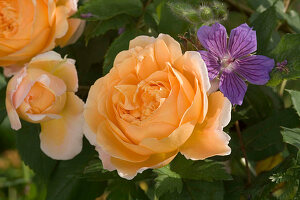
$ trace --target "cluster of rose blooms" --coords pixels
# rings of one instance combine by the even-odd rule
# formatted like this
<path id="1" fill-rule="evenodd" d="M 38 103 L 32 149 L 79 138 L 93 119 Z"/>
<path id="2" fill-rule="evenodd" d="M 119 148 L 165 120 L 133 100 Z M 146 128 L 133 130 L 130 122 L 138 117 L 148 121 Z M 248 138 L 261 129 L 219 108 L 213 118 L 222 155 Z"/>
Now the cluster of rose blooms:
<path id="1" fill-rule="evenodd" d="M 232 30 L 228 40 L 225 27 L 217 23 L 211 26 L 202 26 L 198 31 L 198 37 L 202 45 L 207 51 L 188 51 L 183 54 L 179 43 L 169 35 L 161 34 L 156 38 L 147 36 L 139 36 L 130 41 L 128 50 L 122 51 L 116 56 L 111 71 L 105 76 L 98 79 L 90 89 L 86 104 L 75 94 L 78 89 L 78 78 L 74 60 L 61 57 L 57 52 L 49 51 L 58 45 L 62 46 L 75 42 L 84 29 L 84 22 L 78 19 L 68 18 L 77 11 L 77 0 L 58 0 L 54 1 L 40 0 L 23 0 L 16 3 L 0 1 L 0 23 L 0 64 L 6 74 L 14 74 L 7 84 L 6 107 L 11 126 L 15 131 L 21 128 L 20 118 L 31 123 L 39 123 L 41 127 L 40 139 L 42 151 L 51 158 L 63 160 L 71 159 L 81 152 L 83 135 L 96 147 L 104 168 L 111 171 L 116 169 L 121 177 L 130 179 L 147 168 L 157 168 L 168 164 L 179 152 L 189 159 L 198 160 L 217 155 L 228 155 L 232 151 L 228 145 L 230 138 L 223 130 L 231 119 L 231 105 L 237 104 L 241 105 L 247 88 L 245 81 L 255 84 L 265 84 L 269 79 L 269 73 L 274 65 L 274 61 L 264 56 L 250 54 L 256 51 L 256 33 L 248 25 L 244 24 Z"/>

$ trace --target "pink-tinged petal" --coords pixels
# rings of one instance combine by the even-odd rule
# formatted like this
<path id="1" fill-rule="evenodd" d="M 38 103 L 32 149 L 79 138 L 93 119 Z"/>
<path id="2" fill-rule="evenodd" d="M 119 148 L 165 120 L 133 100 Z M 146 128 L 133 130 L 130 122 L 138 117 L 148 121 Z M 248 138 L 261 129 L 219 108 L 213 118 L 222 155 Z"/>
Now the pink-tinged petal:
<path id="1" fill-rule="evenodd" d="M 35 81 L 38 82 L 39 82 L 43 84 L 51 90 L 56 96 L 60 96 L 64 94 L 66 91 L 66 86 L 63 80 L 57 77 L 50 74 L 45 74 L 47 73 L 43 74 Z"/>
<path id="2" fill-rule="evenodd" d="M 218 58 L 212 55 L 210 52 L 206 51 L 199 51 L 201 55 L 201 56 L 205 63 L 208 71 L 208 75 L 210 79 L 211 80 L 217 77 L 220 71 L 221 67 L 220 63 L 218 62 Z"/>
<path id="3" fill-rule="evenodd" d="M 65 107 L 61 114 L 62 117 L 60 119 L 56 119 L 41 123 L 41 131 L 40 135 L 41 143 L 41 148 L 45 154 L 54 159 L 61 160 L 66 160 L 71 159 L 81 152 L 82 146 L 82 142 L 83 132 L 82 128 L 83 124 L 83 118 L 82 114 L 84 105 L 83 101 L 76 96 L 73 92 L 67 92 L 67 99 Z"/>
<path id="4" fill-rule="evenodd" d="M 205 121 L 201 124 L 197 125 L 192 135 L 185 144 L 181 146 L 180 151 L 186 158 L 194 160 L 205 159 L 217 155 L 228 155 L 232 152 L 228 145 L 230 138 L 224 131 L 223 133 L 223 128 L 230 122 L 231 114 L 231 105 L 227 98 L 225 98 L 221 92 L 216 92 L 211 94 L 208 98 L 209 106 Z"/>
<path id="5" fill-rule="evenodd" d="M 78 78 L 74 60 L 72 59 L 66 59 L 61 58 L 60 54 L 57 53 L 53 51 L 49 51 L 49 52 L 44 53 L 34 57 L 28 65 L 28 68 L 36 68 L 47 71 L 49 73 L 53 74 L 53 75 L 58 77 L 63 80 L 67 87 L 67 91 L 72 92 L 76 92 L 78 88 Z"/>
<path id="6" fill-rule="evenodd" d="M 233 105 L 237 104 L 240 105 L 242 104 L 245 93 L 246 93 L 247 87 L 246 83 L 236 74 L 233 72 L 229 73 L 225 72 L 223 72 L 221 77 L 220 80 L 220 90 L 230 101 Z"/>
<path id="7" fill-rule="evenodd" d="M 243 77 L 248 81 L 253 84 L 262 85 L 266 84 L 269 80 L 270 78 L 269 74 L 272 70 L 275 65 L 274 60 L 269 58 L 265 56 L 257 55 L 253 55 L 240 59 L 241 60 L 236 60 L 237 66 L 236 64 L 235 72 L 236 72 Z"/>
<path id="8" fill-rule="evenodd" d="M 56 119 L 60 119 L 61 117 L 61 115 L 55 114 L 35 114 L 25 113 L 25 115 L 27 115 L 31 122 L 34 122 L 32 123 L 36 122 L 38 123 L 42 121 Z"/>
<path id="9" fill-rule="evenodd" d="M 21 71 L 24 66 L 25 65 L 21 65 L 16 64 L 12 65 L 11 65 L 3 68 L 3 72 L 4 76 L 9 77 L 10 77 L 16 74 Z"/>
<path id="10" fill-rule="evenodd" d="M 207 95 L 211 95 L 209 94 L 216 92 L 219 88 L 220 80 L 217 78 L 214 79 L 210 81 L 211 86 L 208 92 L 207 91 Z"/>
<path id="11" fill-rule="evenodd" d="M 227 54 L 227 35 L 225 27 L 218 23 L 216 23 L 211 26 L 204 26 L 200 27 L 197 33 L 198 38 L 203 47 L 216 57 L 220 58 Z"/>
<path id="12" fill-rule="evenodd" d="M 112 171 L 116 169 L 114 165 L 111 162 L 111 156 L 104 151 L 102 149 L 100 146 L 96 145 L 96 148 L 95 148 L 99 155 L 99 157 L 102 162 L 103 168 L 109 171 Z"/>
<path id="13" fill-rule="evenodd" d="M 15 107 L 16 102 L 14 102 L 14 97 L 17 90 L 17 89 L 23 80 L 27 73 L 26 70 L 26 68 L 23 68 L 22 71 L 21 71 L 13 77 L 12 77 L 8 83 L 6 93 L 6 101 L 5 99 L 7 113 L 11 124 L 11 128 L 15 130 L 17 130 L 21 128 L 21 123 Z"/>
<path id="14" fill-rule="evenodd" d="M 133 179 L 137 174 L 137 173 L 141 173 L 145 170 L 151 168 L 159 168 L 164 166 L 168 164 L 174 159 L 177 154 L 177 151 L 176 151 L 164 154 L 155 154 L 150 157 L 146 160 L 142 162 L 130 162 L 111 157 L 111 162 L 113 166 L 117 169 L 120 176 L 129 180 Z"/>
<path id="15" fill-rule="evenodd" d="M 256 32 L 254 31 L 245 23 L 236 28 L 231 31 L 229 41 L 228 48 L 230 55 L 234 58 L 239 58 L 247 55 L 257 50 Z"/>

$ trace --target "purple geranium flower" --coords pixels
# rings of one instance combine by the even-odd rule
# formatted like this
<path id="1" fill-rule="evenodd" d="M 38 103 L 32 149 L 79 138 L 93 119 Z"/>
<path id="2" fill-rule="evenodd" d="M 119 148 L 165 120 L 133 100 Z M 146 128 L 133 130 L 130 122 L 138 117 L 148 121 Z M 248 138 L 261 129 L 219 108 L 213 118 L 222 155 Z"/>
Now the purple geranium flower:
<path id="1" fill-rule="evenodd" d="M 269 79 L 269 74 L 274 66 L 274 60 L 262 55 L 249 55 L 257 50 L 256 32 L 251 29 L 247 24 L 243 24 L 231 31 L 228 43 L 227 42 L 227 35 L 225 27 L 218 23 L 216 23 L 210 27 L 208 26 L 202 26 L 198 31 L 197 35 L 203 47 L 209 51 L 199 51 L 207 66 L 209 77 L 212 80 L 218 77 L 220 91 L 230 100 L 232 104 L 236 104 L 241 105 L 247 88 L 245 81 L 246 80 L 253 84 L 262 85 L 267 83 Z"/>

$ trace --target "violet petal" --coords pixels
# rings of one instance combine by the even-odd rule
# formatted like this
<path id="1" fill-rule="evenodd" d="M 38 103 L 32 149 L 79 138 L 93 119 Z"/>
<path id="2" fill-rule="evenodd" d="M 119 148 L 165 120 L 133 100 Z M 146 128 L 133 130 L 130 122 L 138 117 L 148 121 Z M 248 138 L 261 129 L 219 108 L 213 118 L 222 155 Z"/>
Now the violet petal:
<path id="1" fill-rule="evenodd" d="M 211 26 L 204 26 L 200 27 L 197 33 L 198 38 L 203 47 L 205 48 L 215 56 L 220 58 L 227 54 L 227 35 L 225 27 L 218 23 L 216 23 Z"/>
<path id="2" fill-rule="evenodd" d="M 269 80 L 270 78 L 269 74 L 273 68 L 275 64 L 274 60 L 269 58 L 265 56 L 257 55 L 253 55 L 244 58 L 240 60 L 236 60 L 237 66 L 236 64 L 235 72 L 237 73 L 249 81 L 250 83 L 260 85 L 266 84 Z"/>
<path id="3" fill-rule="evenodd" d="M 256 32 L 245 23 L 239 26 L 231 31 L 229 41 L 228 48 L 230 53 L 233 58 L 239 58 L 247 55 L 257 50 Z"/>
<path id="4" fill-rule="evenodd" d="M 200 54 L 206 65 L 208 71 L 208 75 L 210 79 L 211 80 L 217 77 L 218 73 L 219 75 L 220 67 L 221 67 L 219 63 L 218 64 L 218 59 L 209 52 L 205 51 L 199 51 Z"/>
<path id="5" fill-rule="evenodd" d="M 223 72 L 220 79 L 220 90 L 224 95 L 224 96 L 228 98 L 233 105 L 237 104 L 240 105 L 243 103 L 243 99 L 247 89 L 247 85 L 245 83 L 238 75 L 233 72 L 229 73 L 225 72 Z"/>

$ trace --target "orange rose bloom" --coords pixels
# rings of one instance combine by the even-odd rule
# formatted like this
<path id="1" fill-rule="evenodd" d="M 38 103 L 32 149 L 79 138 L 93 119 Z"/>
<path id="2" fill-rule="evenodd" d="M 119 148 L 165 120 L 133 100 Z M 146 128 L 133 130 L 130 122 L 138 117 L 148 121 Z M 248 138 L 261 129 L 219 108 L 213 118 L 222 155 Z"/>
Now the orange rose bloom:
<path id="1" fill-rule="evenodd" d="M 82 148 L 82 143 L 83 109 L 84 103 L 75 94 L 78 88 L 78 81 L 76 69 L 74 65 L 75 61 L 71 59 L 62 59 L 60 55 L 55 52 L 51 51 L 35 57 L 18 73 L 8 82 L 6 96 L 6 107 L 11 126 L 13 129 L 17 130 L 21 128 L 21 123 L 19 117 L 31 123 L 41 123 L 41 129 L 40 137 L 41 141 L 41 149 L 50 157 L 54 159 L 66 160 L 72 158 L 80 152 Z"/>
<path id="2" fill-rule="evenodd" d="M 231 103 L 219 92 L 208 94 L 210 86 L 207 69 L 203 60 L 198 52 L 188 51 L 183 56 L 179 43 L 168 35 L 160 34 L 158 38 L 140 36 L 131 41 L 128 50 L 120 52 L 115 59 L 113 68 L 106 76 L 97 80 L 90 90 L 84 112 L 86 124 L 84 128 L 85 135 L 96 148 L 103 163 L 104 168 L 111 170 L 117 169 L 120 176 L 131 180 L 137 174 L 148 168 L 157 168 L 166 165 L 180 152 L 188 159 L 198 160 L 217 155 L 228 155 L 232 151 L 228 145 L 230 138 L 222 129 L 229 123 L 231 114 Z"/>
<path id="3" fill-rule="evenodd" d="M 84 24 L 80 19 L 67 19 L 77 11 L 77 0 L 11 0 L 7 1 L 0 0 L 0 66 L 21 65 L 29 61 L 34 56 L 38 54 L 52 49 L 57 45 L 63 46 L 78 39 L 83 30 Z"/>

